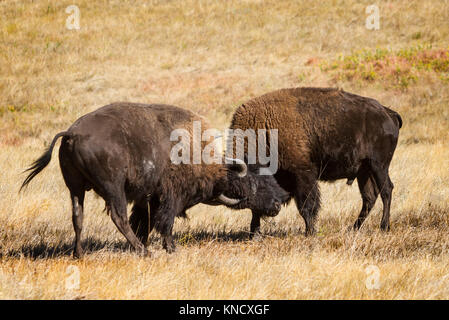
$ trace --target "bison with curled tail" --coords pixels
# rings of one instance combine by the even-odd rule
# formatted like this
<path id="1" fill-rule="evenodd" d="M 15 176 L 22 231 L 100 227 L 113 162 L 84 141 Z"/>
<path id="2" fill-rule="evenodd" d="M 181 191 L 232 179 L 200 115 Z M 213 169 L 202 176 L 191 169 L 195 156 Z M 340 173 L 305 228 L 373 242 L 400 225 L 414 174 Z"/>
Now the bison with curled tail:
<path id="1" fill-rule="evenodd" d="M 333 88 L 289 88 L 272 92 L 253 99 L 241 105 L 234 113 L 230 129 L 267 129 L 278 129 L 278 170 L 274 176 L 280 186 L 290 194 L 290 198 L 294 198 L 298 209 L 305 221 L 306 235 L 315 233 L 315 225 L 320 204 L 320 194 L 318 181 L 334 181 L 338 179 L 346 179 L 349 186 L 356 178 L 362 198 L 362 208 L 353 228 L 359 229 L 371 210 L 379 194 L 383 203 L 383 215 L 380 227 L 387 232 L 390 228 L 390 209 L 393 186 L 389 176 L 389 168 L 398 140 L 399 130 L 402 126 L 402 119 L 398 113 L 382 105 L 378 101 Z M 258 232 L 260 224 L 260 215 L 254 211 L 250 231 Z"/>
<path id="2" fill-rule="evenodd" d="M 149 105 L 133 103 L 115 103 L 103 107 L 80 118 L 67 131 L 56 134 L 48 150 L 28 169 L 30 173 L 22 184 L 21 190 L 50 163 L 52 151 L 58 139 L 62 138 L 59 154 L 60 167 L 65 183 L 69 190 L 72 203 L 72 217 L 75 233 L 74 257 L 82 257 L 81 234 L 83 225 L 85 192 L 92 189 L 105 200 L 107 210 L 116 226 L 135 250 L 145 255 L 149 254 L 146 245 L 148 234 L 153 227 L 161 234 L 164 248 L 170 253 L 175 247 L 172 235 L 172 229 L 175 217 L 184 215 L 186 210 L 198 203 L 210 201 L 236 207 L 255 195 L 249 192 L 251 186 L 245 185 L 251 178 L 252 173 L 247 172 L 247 166 L 241 162 L 230 164 L 173 164 L 170 155 L 172 144 L 170 137 L 172 131 L 181 128 L 188 132 L 192 139 L 192 125 L 194 121 L 201 121 L 204 131 L 208 128 L 207 120 L 194 113 L 174 106 L 153 104 Z M 127 205 L 129 201 L 133 203 L 131 225 L 127 216 Z M 226 192 L 229 186 L 234 186 L 231 194 Z M 266 195 L 274 200 L 273 192 Z M 148 206 L 152 210 L 149 217 Z"/>

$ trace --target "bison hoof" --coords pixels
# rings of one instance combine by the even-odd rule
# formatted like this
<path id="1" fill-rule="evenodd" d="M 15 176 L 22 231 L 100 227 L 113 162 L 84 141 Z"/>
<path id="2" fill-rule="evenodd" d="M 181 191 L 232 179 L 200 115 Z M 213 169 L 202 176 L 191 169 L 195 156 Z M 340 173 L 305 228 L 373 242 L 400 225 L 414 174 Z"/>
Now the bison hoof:
<path id="1" fill-rule="evenodd" d="M 142 257 L 146 257 L 150 258 L 151 256 L 151 252 L 145 248 L 145 249 L 142 254 Z"/>
<path id="2" fill-rule="evenodd" d="M 141 248 L 137 248 L 137 250 L 136 250 L 139 255 L 143 257 L 150 257 L 151 255 L 149 251 L 146 247 L 142 246 Z"/>
<path id="3" fill-rule="evenodd" d="M 74 250 L 73 254 L 73 258 L 75 259 L 79 259 L 82 258 L 83 254 L 82 250 Z"/>
<path id="4" fill-rule="evenodd" d="M 254 232 L 256 233 L 251 233 L 250 237 L 252 241 L 259 242 L 263 240 L 263 235 L 259 232 Z"/>
<path id="5" fill-rule="evenodd" d="M 175 252 L 176 251 L 176 247 L 174 245 L 172 246 L 167 246 L 163 248 L 166 250 L 166 252 L 170 254 Z"/>
<path id="6" fill-rule="evenodd" d="M 166 251 L 166 252 L 170 254 L 171 253 L 175 252 L 176 248 L 176 247 L 172 239 L 170 240 L 166 240 L 164 239 L 163 243 L 163 247 Z"/>
<path id="7" fill-rule="evenodd" d="M 315 235 L 316 231 L 315 233 L 315 230 L 311 229 L 306 229 L 305 234 L 306 237 L 310 237 Z"/>

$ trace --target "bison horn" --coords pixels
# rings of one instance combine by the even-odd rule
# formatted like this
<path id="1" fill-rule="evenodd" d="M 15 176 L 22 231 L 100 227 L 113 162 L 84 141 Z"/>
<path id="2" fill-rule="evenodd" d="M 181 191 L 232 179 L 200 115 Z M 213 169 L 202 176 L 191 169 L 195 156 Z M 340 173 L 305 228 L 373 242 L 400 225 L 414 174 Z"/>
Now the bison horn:
<path id="1" fill-rule="evenodd" d="M 240 171 L 238 174 L 239 177 L 245 177 L 247 173 L 247 166 L 243 160 L 235 158 L 230 158 L 226 157 L 225 159 L 228 161 L 233 163 L 233 162 L 237 163 L 235 164 L 240 167 Z"/>
<path id="2" fill-rule="evenodd" d="M 222 194 L 218 196 L 217 200 L 218 200 L 222 203 L 229 206 L 233 206 L 236 205 L 242 201 L 242 200 L 230 198 L 226 196 L 223 194 Z"/>

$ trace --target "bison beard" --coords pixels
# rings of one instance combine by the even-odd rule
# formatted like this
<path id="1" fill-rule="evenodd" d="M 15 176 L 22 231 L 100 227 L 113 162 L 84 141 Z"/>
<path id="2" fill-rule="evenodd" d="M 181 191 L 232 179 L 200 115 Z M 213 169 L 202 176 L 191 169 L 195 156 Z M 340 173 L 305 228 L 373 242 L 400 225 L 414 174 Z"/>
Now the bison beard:
<path id="1" fill-rule="evenodd" d="M 278 129 L 279 138 L 278 145 L 278 170 L 275 177 L 280 186 L 290 193 L 295 200 L 297 207 L 305 222 L 307 236 L 315 233 L 315 225 L 320 204 L 320 195 L 318 181 L 333 181 L 339 179 L 348 179 L 349 186 L 356 178 L 363 202 L 359 216 L 353 227 L 358 230 L 368 215 L 380 193 L 383 203 L 383 214 L 380 229 L 387 231 L 390 227 L 389 219 L 393 184 L 390 179 L 388 171 L 397 143 L 402 120 L 398 113 L 381 105 L 378 101 L 346 92 L 342 90 L 330 88 L 291 88 L 272 92 L 246 102 L 235 111 L 230 129 L 267 129 Z M 257 231 L 260 224 L 260 217 L 254 210 L 251 225 L 251 231 Z"/>
<path id="2" fill-rule="evenodd" d="M 220 197 L 228 184 L 238 182 L 246 171 L 246 164 L 223 165 L 219 164 L 204 165 L 173 164 L 170 160 L 170 133 L 176 129 L 183 128 L 192 133 L 192 121 L 202 121 L 204 130 L 208 128 L 205 119 L 187 110 L 167 105 L 148 105 L 128 103 L 115 103 L 101 108 L 78 119 L 67 131 L 57 134 L 46 152 L 28 168 L 31 172 L 25 180 L 21 189 L 29 184 L 32 179 L 47 166 L 51 159 L 51 154 L 58 138 L 62 138 L 59 154 L 60 167 L 65 183 L 69 189 L 72 202 L 72 217 L 75 233 L 74 257 L 79 257 L 83 254 L 81 239 L 84 212 L 83 208 L 85 192 L 92 189 L 106 201 L 106 208 L 114 223 L 135 250 L 143 254 L 148 254 L 145 244 L 141 241 L 153 226 L 161 233 L 164 247 L 169 253 L 175 249 L 171 233 L 175 216 L 182 216 L 188 208 L 202 201 L 227 198 Z M 148 202 L 152 210 L 151 219 L 138 224 L 131 218 L 131 223 L 135 228 L 137 235 L 133 232 L 127 217 L 127 202 L 134 202 L 133 213 L 148 216 Z M 240 201 L 228 197 L 227 200 L 235 204 Z"/>

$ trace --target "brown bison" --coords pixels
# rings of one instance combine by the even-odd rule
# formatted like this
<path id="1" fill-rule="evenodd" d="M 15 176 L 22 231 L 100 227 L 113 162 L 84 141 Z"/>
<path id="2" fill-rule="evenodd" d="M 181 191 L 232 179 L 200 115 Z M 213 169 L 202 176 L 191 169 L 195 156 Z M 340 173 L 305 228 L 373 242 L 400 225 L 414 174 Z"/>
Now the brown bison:
<path id="1" fill-rule="evenodd" d="M 192 139 L 192 123 L 199 120 L 202 124 L 202 129 L 206 130 L 208 125 L 205 119 L 191 112 L 174 106 L 164 105 L 148 105 L 132 103 L 115 103 L 103 107 L 78 119 L 69 129 L 56 135 L 47 151 L 29 168 L 31 172 L 23 183 L 22 188 L 28 185 L 33 178 L 47 166 L 51 159 L 52 151 L 58 138 L 62 138 L 59 154 L 60 166 L 64 180 L 70 192 L 73 207 L 72 216 L 75 233 L 74 257 L 82 256 L 81 237 L 83 221 L 83 207 L 85 192 L 92 189 L 105 200 L 107 211 L 114 223 L 135 250 L 144 254 L 148 253 L 145 244 L 149 230 L 154 227 L 161 233 L 164 247 L 170 253 L 174 248 L 172 229 L 175 217 L 184 215 L 185 210 L 201 202 L 221 203 L 233 207 L 245 204 L 268 204 L 264 209 L 268 211 L 279 211 L 281 203 L 274 201 L 281 190 L 274 180 L 255 185 L 249 185 L 254 179 L 254 173 L 247 171 L 247 166 L 242 162 L 230 164 L 206 164 L 201 161 L 199 164 L 172 163 L 171 152 L 173 143 L 170 139 L 172 131 L 180 128 L 185 129 Z M 137 218 L 131 219 L 131 226 L 127 216 L 127 202 L 133 202 L 133 213 Z M 259 191 L 267 200 L 259 203 L 255 200 Z M 234 198 L 224 194 L 231 185 Z M 150 219 L 148 215 L 148 203 L 151 210 Z M 137 234 L 133 233 L 132 225 Z"/>
<path id="2" fill-rule="evenodd" d="M 313 234 L 318 211 L 320 206 L 320 193 L 317 181 L 333 181 L 339 179 L 348 179 L 349 186 L 357 177 L 358 184 L 363 202 L 360 214 L 354 225 L 354 229 L 359 229 L 374 205 L 379 193 L 383 202 L 382 230 L 389 230 L 390 206 L 393 187 L 388 171 L 397 144 L 399 131 L 402 125 L 402 120 L 398 113 L 382 105 L 376 100 L 349 93 L 339 89 L 329 88 L 290 88 L 269 93 L 244 103 L 236 111 L 231 122 L 231 129 L 251 130 L 264 129 L 278 129 L 278 170 L 274 175 L 280 186 L 291 194 L 295 200 L 298 209 L 305 221 L 307 235 Z M 258 212 L 253 212 L 251 232 L 259 232 L 260 218 Z"/>

